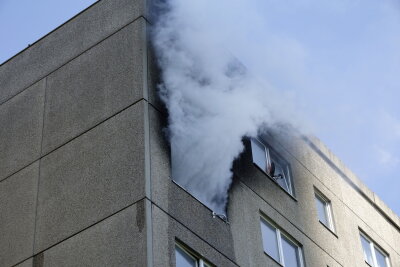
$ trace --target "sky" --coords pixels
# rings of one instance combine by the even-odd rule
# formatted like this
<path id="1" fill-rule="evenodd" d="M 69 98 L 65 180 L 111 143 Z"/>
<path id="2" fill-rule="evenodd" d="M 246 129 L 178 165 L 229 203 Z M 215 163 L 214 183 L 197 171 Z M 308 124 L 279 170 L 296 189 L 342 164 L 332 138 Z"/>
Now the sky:
<path id="1" fill-rule="evenodd" d="M 267 77 L 268 84 L 278 89 L 291 99 L 302 118 L 302 122 L 317 136 L 373 191 L 377 193 L 396 213 L 400 214 L 400 109 L 398 103 L 400 96 L 400 4 L 394 0 L 338 0 L 334 1 L 322 0 L 249 0 L 243 7 L 240 0 L 214 2 L 218 7 L 208 10 L 207 18 L 221 26 L 212 28 L 211 35 L 222 35 L 226 40 L 230 40 L 229 49 L 233 55 L 240 55 L 239 59 L 258 77 Z M 78 0 L 60 1 L 41 0 L 31 1 L 0 0 L 0 63 L 5 61 L 94 2 Z M 223 33 L 216 31 L 220 28 L 226 29 Z M 224 10 L 224 16 L 220 16 L 220 10 Z"/>
<path id="2" fill-rule="evenodd" d="M 94 0 L 65 0 L 61 1 L 43 0 L 0 0 L 0 34 L 1 38 L 0 47 L 0 64 L 2 63 L 45 35 L 68 20 L 81 11 L 95 2 Z"/>
<path id="3" fill-rule="evenodd" d="M 300 89 L 304 97 L 298 96 L 307 118 L 311 121 L 314 132 L 364 183 L 381 197 L 396 213 L 400 215 L 400 106 L 398 102 L 400 95 L 400 2 L 396 1 L 357 0 L 347 1 L 313 1 L 301 0 L 289 5 L 283 4 L 279 1 L 266 1 L 272 5 L 265 4 L 264 9 L 267 27 L 274 27 L 267 32 L 285 40 L 281 43 L 285 43 L 291 48 L 276 48 L 277 53 L 288 53 L 285 57 L 287 61 L 282 62 L 282 70 L 270 68 L 269 75 L 276 77 L 276 84 L 286 83 L 284 88 L 291 88 L 298 93 Z M 287 76 L 282 83 L 281 75 Z"/>

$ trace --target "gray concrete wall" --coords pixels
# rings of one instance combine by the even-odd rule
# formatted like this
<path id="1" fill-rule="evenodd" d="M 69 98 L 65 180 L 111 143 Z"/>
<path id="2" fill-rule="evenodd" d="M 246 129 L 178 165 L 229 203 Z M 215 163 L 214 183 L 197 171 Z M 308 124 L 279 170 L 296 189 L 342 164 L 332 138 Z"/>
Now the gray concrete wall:
<path id="1" fill-rule="evenodd" d="M 290 163 L 294 181 L 295 197 L 291 196 L 270 179 L 252 163 L 249 143 L 241 159 L 234 165 L 235 178 L 230 194 L 228 213 L 230 225 L 217 218 L 212 218 L 210 210 L 171 180 L 170 153 L 168 145 L 162 133 L 162 129 L 165 124 L 165 114 L 152 107 L 149 111 L 150 127 L 150 145 L 151 187 L 153 207 L 153 255 L 155 263 L 165 262 L 169 258 L 172 267 L 174 254 L 173 237 L 204 255 L 208 252 L 200 247 L 196 249 L 190 238 L 169 232 L 171 225 L 178 225 L 201 241 L 202 246 L 210 246 L 209 250 L 215 250 L 219 253 L 214 258 L 228 258 L 230 262 L 221 264 L 205 255 L 204 257 L 218 266 L 229 266 L 233 264 L 241 266 L 280 266 L 263 252 L 260 225 L 261 214 L 266 215 L 302 245 L 306 266 L 368 266 L 364 262 L 359 233 L 360 229 L 366 233 L 389 254 L 392 266 L 400 266 L 399 257 L 399 230 L 358 191 L 368 189 L 360 183 L 360 189 L 355 188 L 344 178 L 300 137 L 281 134 L 268 136 L 268 143 Z M 315 202 L 315 189 L 324 194 L 332 202 L 335 228 L 334 234 L 319 222 Z M 165 244 L 168 244 L 169 257 L 165 253 Z M 155 218 L 160 216 L 170 218 L 162 220 Z M 394 214 L 388 213 L 394 219 L 398 218 Z"/>
<path id="2" fill-rule="evenodd" d="M 147 243 L 148 227 L 145 202 L 146 197 L 145 130 L 149 102 L 147 89 L 147 43 L 146 0 L 104 0 L 97 3 L 9 60 L 0 66 L 0 266 L 147 266 Z"/>
<path id="3" fill-rule="evenodd" d="M 152 107 L 149 111 L 150 127 L 151 199 L 153 203 L 152 223 L 153 231 L 153 255 L 155 266 L 169 261 L 170 266 L 174 266 L 174 242 L 182 242 L 196 251 L 206 259 L 219 266 L 281 266 L 264 253 L 261 238 L 260 220 L 262 213 L 277 224 L 284 231 L 301 244 L 306 267 L 336 266 L 368 266 L 364 261 L 360 238 L 360 230 L 364 232 L 389 254 L 391 266 L 400 266 L 399 256 L 400 250 L 398 217 L 379 201 L 376 195 L 368 189 L 331 153 L 323 152 L 324 158 L 303 137 L 290 135 L 283 133 L 267 135 L 267 142 L 290 163 L 293 177 L 295 196 L 291 196 L 263 173 L 260 169 L 253 164 L 249 145 L 246 141 L 246 150 L 234 166 L 235 179 L 231 189 L 228 210 L 229 225 L 217 218 L 212 218 L 210 210 L 187 192 L 171 180 L 170 150 L 161 130 L 165 124 L 165 114 Z M 331 201 L 335 227 L 335 233 L 329 230 L 319 222 L 315 202 L 315 190 L 320 191 Z M 218 252 L 213 257 L 207 256 L 212 252 Z M 182 228 L 181 232 L 175 232 L 177 228 Z M 221 259 L 230 260 L 224 263 Z M 352 177 L 346 178 L 346 174 Z"/>
<path id="4" fill-rule="evenodd" d="M 166 125 L 167 113 L 157 97 L 156 88 L 159 75 L 151 49 L 148 45 L 149 5 L 146 0 L 102 0 L 0 66 L 0 236 L 0 266 L 161 266 L 175 266 L 175 242 L 184 244 L 216 266 L 280 266 L 263 252 L 260 225 L 261 214 L 268 217 L 302 245 L 306 267 L 365 266 L 359 236 L 360 228 L 389 253 L 393 267 L 400 266 L 400 219 L 323 145 L 316 138 L 304 139 L 282 133 L 269 135 L 267 139 L 271 146 L 290 162 L 293 174 L 295 197 L 290 196 L 253 164 L 248 144 L 244 154 L 234 167 L 235 175 L 228 208 L 229 225 L 219 218 L 213 218 L 212 211 L 171 180 L 170 150 L 162 130 Z M 318 222 L 314 196 L 315 187 L 331 200 L 336 230 L 333 234 Z"/>
<path id="5" fill-rule="evenodd" d="M 260 263 L 253 263 L 254 259 L 266 258 L 261 252 L 254 256 L 257 245 L 247 254 L 241 249 L 245 244 L 237 240 L 260 238 L 260 234 L 254 235 L 255 230 L 259 229 L 259 213 L 263 213 L 280 226 L 303 245 L 303 249 L 307 266 L 367 266 L 363 259 L 363 255 L 360 239 L 360 230 L 364 232 L 389 254 L 392 266 L 400 266 L 400 261 L 399 225 L 395 223 L 398 218 L 394 213 L 374 205 L 373 193 L 366 188 L 343 164 L 336 164 L 339 160 L 331 153 L 324 152 L 325 158 L 299 136 L 287 135 L 281 132 L 277 135 L 268 135 L 267 140 L 271 146 L 290 162 L 292 171 L 295 190 L 295 198 L 291 197 L 256 167 L 252 163 L 249 147 L 244 154 L 240 163 L 236 165 L 237 182 L 233 188 L 232 199 L 229 210 L 231 214 L 230 219 L 238 222 L 231 222 L 236 229 L 231 232 L 237 234 L 240 227 L 253 228 L 251 237 L 247 236 L 234 237 L 236 252 L 241 254 L 240 259 L 250 259 L 250 261 L 243 261 L 240 265 L 249 266 L 259 266 Z M 315 205 L 314 188 L 320 191 L 331 200 L 335 226 L 335 235 L 319 223 Z M 240 214 L 253 208 L 251 214 L 245 215 L 251 219 L 245 219 L 232 214 Z M 342 174 L 352 176 L 350 181 Z M 235 200 L 235 195 L 239 195 L 240 200 Z M 350 182 L 354 181 L 358 182 L 356 186 Z M 246 198 L 243 192 L 248 193 Z M 237 189 L 241 192 L 236 194 Z M 259 239 L 256 243 L 261 244 Z"/>

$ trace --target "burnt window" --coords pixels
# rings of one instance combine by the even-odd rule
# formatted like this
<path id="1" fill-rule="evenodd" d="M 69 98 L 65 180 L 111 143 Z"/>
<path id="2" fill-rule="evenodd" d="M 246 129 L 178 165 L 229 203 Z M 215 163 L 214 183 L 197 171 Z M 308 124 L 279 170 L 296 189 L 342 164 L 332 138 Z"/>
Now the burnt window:
<path id="1" fill-rule="evenodd" d="M 258 139 L 252 137 L 251 144 L 253 163 L 257 165 L 261 169 L 281 187 L 291 195 L 295 195 L 293 193 L 292 181 L 289 163 L 281 156 L 266 144 Z"/>

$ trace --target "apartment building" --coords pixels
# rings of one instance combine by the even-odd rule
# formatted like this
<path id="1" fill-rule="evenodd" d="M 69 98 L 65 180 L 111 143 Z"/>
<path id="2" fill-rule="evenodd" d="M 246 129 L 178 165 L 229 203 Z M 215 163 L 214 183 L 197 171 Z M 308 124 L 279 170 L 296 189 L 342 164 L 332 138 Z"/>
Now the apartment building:
<path id="1" fill-rule="evenodd" d="M 245 151 L 233 165 L 234 178 L 229 194 L 226 217 L 216 214 L 173 180 L 171 176 L 171 152 L 163 132 L 168 114 L 156 94 L 158 73 L 148 36 L 151 19 L 149 15 L 150 5 L 144 0 L 103 0 L 96 3 L 4 63 L 0 68 L 0 266 L 36 267 L 51 266 L 177 266 L 221 266 L 328 267 L 400 266 L 400 219 L 316 138 L 296 135 L 286 131 L 272 131 L 255 138 L 244 138 Z"/>

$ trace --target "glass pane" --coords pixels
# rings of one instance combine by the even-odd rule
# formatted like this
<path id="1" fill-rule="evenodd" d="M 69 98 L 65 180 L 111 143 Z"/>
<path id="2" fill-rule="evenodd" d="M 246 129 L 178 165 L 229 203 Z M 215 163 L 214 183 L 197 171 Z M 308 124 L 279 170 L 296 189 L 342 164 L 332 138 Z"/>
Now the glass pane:
<path id="1" fill-rule="evenodd" d="M 288 169 L 288 164 L 279 156 L 273 151 L 270 148 L 269 152 L 271 159 L 272 162 L 274 163 L 275 167 L 274 177 L 278 184 L 288 192 L 291 193 L 290 183 L 289 178 L 290 180 L 290 177 Z"/>
<path id="2" fill-rule="evenodd" d="M 365 261 L 371 265 L 373 265 L 372 253 L 371 251 L 370 242 L 367 240 L 361 235 L 361 241 L 363 249 L 364 255 L 364 257 Z"/>
<path id="3" fill-rule="evenodd" d="M 300 262 L 298 252 L 298 247 L 290 241 L 283 236 L 282 237 L 282 245 L 284 261 L 284 266 L 287 267 L 300 267 Z"/>
<path id="4" fill-rule="evenodd" d="M 176 246 L 175 249 L 176 263 L 176 267 L 196 267 L 196 259 L 195 259 L 186 253 L 180 248 Z"/>
<path id="5" fill-rule="evenodd" d="M 318 213 L 319 220 L 324 224 L 329 227 L 329 225 L 326 210 L 326 202 L 321 199 L 317 196 L 316 197 L 316 202 Z"/>
<path id="6" fill-rule="evenodd" d="M 281 162 L 280 162 L 271 156 L 272 157 L 271 161 L 274 162 L 275 166 L 275 172 L 274 177 L 286 178 L 284 177 L 286 176 L 285 173 L 284 168 L 281 164 Z"/>
<path id="7" fill-rule="evenodd" d="M 279 258 L 278 245 L 277 237 L 276 233 L 276 229 L 263 220 L 261 220 L 261 227 L 263 243 L 264 251 L 270 256 L 278 262 L 280 262 Z"/>
<path id="8" fill-rule="evenodd" d="M 380 252 L 380 251 L 375 248 L 376 256 L 377 261 L 378 265 L 377 267 L 387 267 L 386 260 L 386 256 Z"/>
<path id="9" fill-rule="evenodd" d="M 278 184 L 287 191 L 290 192 L 289 188 L 289 184 L 287 176 L 285 174 L 284 169 L 280 164 L 273 160 L 272 160 L 275 164 L 275 177 Z"/>
<path id="10" fill-rule="evenodd" d="M 258 141 L 254 139 L 251 139 L 251 146 L 252 150 L 253 162 L 259 166 L 262 170 L 266 171 L 267 162 L 266 161 L 265 147 Z"/>

